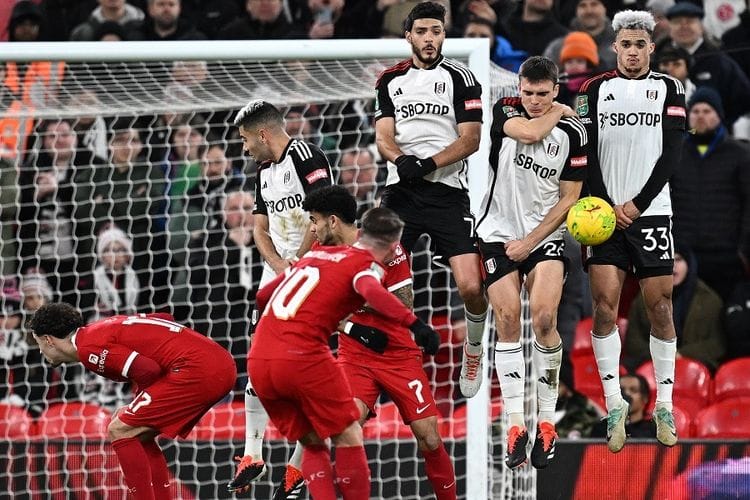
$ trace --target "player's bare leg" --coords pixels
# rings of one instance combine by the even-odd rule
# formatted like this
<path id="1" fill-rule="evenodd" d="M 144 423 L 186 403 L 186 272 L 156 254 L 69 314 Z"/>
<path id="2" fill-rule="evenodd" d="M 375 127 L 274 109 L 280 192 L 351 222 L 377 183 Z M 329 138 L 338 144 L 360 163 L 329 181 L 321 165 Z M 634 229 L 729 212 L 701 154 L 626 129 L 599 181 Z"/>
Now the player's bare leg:
<path id="1" fill-rule="evenodd" d="M 557 327 L 557 312 L 562 293 L 564 274 L 564 265 L 562 261 L 549 260 L 538 263 L 530 273 L 527 280 L 532 320 L 532 326 L 535 336 L 532 356 L 537 378 L 538 420 L 535 439 L 531 454 L 531 464 L 538 469 L 545 468 L 554 456 L 557 436 L 554 423 L 554 415 L 558 397 L 559 373 L 562 360 L 562 344 Z M 541 286 L 534 286 L 537 282 Z"/>
<path id="2" fill-rule="evenodd" d="M 482 380 L 481 374 L 484 355 L 483 344 L 483 336 L 487 311 L 487 301 L 484 294 L 480 269 L 481 262 L 478 254 L 464 254 L 451 257 L 449 261 L 454 278 L 461 297 L 464 302 L 467 328 L 467 336 L 464 343 L 464 351 L 462 359 L 462 367 L 459 379 L 459 384 L 462 394 L 467 397 L 473 397 L 479 390 Z"/>
<path id="3" fill-rule="evenodd" d="M 108 436 L 119 462 L 129 492 L 134 500 L 155 500 L 154 488 L 152 484 L 153 478 L 151 470 L 152 464 L 148 454 L 141 440 L 153 440 L 157 434 L 156 430 L 146 427 L 132 427 L 122 422 L 116 414 L 110 423 L 108 429 Z M 166 498 L 162 494 L 160 498 Z M 164 473 L 158 474 L 163 477 Z"/>
<path id="4" fill-rule="evenodd" d="M 626 438 L 625 424 L 628 415 L 629 405 L 622 397 L 619 379 L 619 369 L 621 349 L 621 341 L 616 323 L 620 294 L 626 275 L 624 271 L 612 265 L 590 265 L 588 270 L 591 287 L 593 306 L 593 319 L 592 344 L 606 400 L 607 412 L 607 443 L 610 451 L 617 453 L 623 448 Z"/>
<path id="5" fill-rule="evenodd" d="M 488 293 L 495 317 L 498 338 L 495 347 L 495 367 L 501 387 L 505 412 L 508 416 L 509 422 L 506 451 L 506 465 L 510 468 L 516 468 L 527 461 L 526 448 L 528 441 L 528 432 L 525 425 L 524 412 L 525 363 L 520 342 L 521 328 L 521 305 L 520 296 L 521 284 L 519 272 L 511 272 L 490 285 L 488 289 Z"/>
<path id="6" fill-rule="evenodd" d="M 262 478 L 267 472 L 262 453 L 264 433 L 269 421 L 269 416 L 254 391 L 249 378 L 244 395 L 245 407 L 245 444 L 243 457 L 235 457 L 239 462 L 234 478 L 227 487 L 229 491 L 238 492 L 248 491 L 252 483 Z"/>
<path id="7" fill-rule="evenodd" d="M 438 431 L 437 418 L 433 416 L 411 422 L 410 426 L 418 444 L 420 450 L 425 460 L 425 471 L 432 486 L 437 500 L 456 500 L 456 480 L 452 461 L 445 448 Z"/>
<path id="8" fill-rule="evenodd" d="M 666 446 L 672 446 L 676 444 L 678 438 L 672 412 L 672 395 L 674 383 L 676 348 L 676 335 L 673 322 L 672 309 L 672 275 L 645 278 L 640 281 L 649 321 L 652 326 L 650 341 L 650 350 L 654 368 L 654 375 L 656 383 L 656 402 L 654 416 L 657 431 L 656 435 L 659 442 Z"/>

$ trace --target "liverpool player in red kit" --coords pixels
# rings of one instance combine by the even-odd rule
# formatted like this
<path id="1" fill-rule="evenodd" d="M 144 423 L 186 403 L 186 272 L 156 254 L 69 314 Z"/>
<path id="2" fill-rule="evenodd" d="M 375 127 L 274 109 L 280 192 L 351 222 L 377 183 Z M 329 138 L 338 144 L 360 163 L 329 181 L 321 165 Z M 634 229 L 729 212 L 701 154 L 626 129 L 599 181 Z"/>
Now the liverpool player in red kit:
<path id="1" fill-rule="evenodd" d="M 443 445 L 438 429 L 438 412 L 422 362 L 422 352 L 408 329 L 367 308 L 363 308 L 350 317 L 343 327 L 344 335 L 339 336 L 338 359 L 343 368 L 360 411 L 359 421 L 362 426 L 373 409 L 381 391 L 386 392 L 398 407 L 404 421 L 410 425 L 425 461 L 425 470 L 438 500 L 456 500 L 456 482 L 452 462 Z M 309 212 L 312 223 L 311 229 L 320 245 L 333 245 L 352 244 L 357 240 L 358 230 L 355 224 L 357 202 L 343 186 L 333 185 L 310 194 L 303 203 L 304 209 Z M 411 268 L 407 252 L 399 244 L 392 259 L 387 264 L 383 285 L 408 307 L 412 307 L 413 301 Z M 439 338 L 432 337 L 434 344 L 425 346 L 425 352 L 433 355 L 439 348 Z"/>
<path id="2" fill-rule="evenodd" d="M 330 437 L 336 448 L 335 480 L 345 499 L 358 500 L 370 498 L 369 471 L 358 420 L 360 413 L 342 368 L 336 362 L 328 346 L 328 338 L 344 317 L 362 307 L 366 303 L 396 324 L 409 328 L 421 344 L 435 347 L 437 334 L 383 287 L 382 282 L 385 271 L 381 264 L 391 260 L 399 244 L 403 223 L 394 212 L 385 208 L 375 208 L 367 211 L 362 220 L 362 234 L 353 246 L 320 247 L 305 254 L 302 259 L 258 292 L 256 299 L 258 305 L 264 312 L 257 327 L 248 359 L 248 369 L 254 389 L 275 425 L 290 441 L 300 441 L 304 447 L 302 469 L 311 495 L 317 500 L 332 500 L 337 498 L 334 473 L 325 439 Z"/>
<path id="3" fill-rule="evenodd" d="M 129 490 L 135 500 L 166 500 L 171 498 L 167 463 L 155 439 L 160 433 L 173 438 L 178 435 L 185 437 L 207 410 L 229 393 L 236 380 L 236 367 L 231 355 L 214 341 L 173 321 L 170 315 L 161 313 L 130 316 L 115 316 L 83 326 L 81 314 L 67 303 L 45 305 L 36 312 L 30 323 L 34 337 L 46 359 L 55 366 L 63 363 L 80 361 L 86 369 L 115 381 L 129 381 L 138 388 L 133 401 L 114 415 L 107 430 Z"/>

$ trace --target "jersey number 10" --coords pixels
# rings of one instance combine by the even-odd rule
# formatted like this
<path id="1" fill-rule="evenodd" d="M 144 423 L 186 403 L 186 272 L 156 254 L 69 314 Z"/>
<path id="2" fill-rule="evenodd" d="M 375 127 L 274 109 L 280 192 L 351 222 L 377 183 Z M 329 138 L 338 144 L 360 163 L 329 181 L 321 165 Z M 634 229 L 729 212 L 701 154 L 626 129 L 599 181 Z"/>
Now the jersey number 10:
<path id="1" fill-rule="evenodd" d="M 316 287 L 320 280 L 320 273 L 318 268 L 312 267 L 305 267 L 303 268 L 295 268 L 291 272 L 281 283 L 274 292 L 270 301 L 270 308 L 276 318 L 283 320 L 292 319 L 305 300 Z M 266 308 L 264 315 L 268 313 L 269 308 Z"/>

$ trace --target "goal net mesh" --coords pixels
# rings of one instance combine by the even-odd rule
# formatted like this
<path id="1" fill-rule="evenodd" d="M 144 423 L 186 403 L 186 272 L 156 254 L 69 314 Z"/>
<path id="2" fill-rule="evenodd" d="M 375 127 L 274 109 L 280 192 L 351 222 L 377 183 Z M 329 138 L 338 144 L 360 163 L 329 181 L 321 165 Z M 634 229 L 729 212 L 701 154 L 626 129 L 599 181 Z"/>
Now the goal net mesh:
<path id="1" fill-rule="evenodd" d="M 113 451 L 106 440 L 106 426 L 113 411 L 133 398 L 129 388 L 83 372 L 79 365 L 51 368 L 41 357 L 24 324 L 41 302 L 63 300 L 80 308 L 87 321 L 112 315 L 164 310 L 220 343 L 235 356 L 241 374 L 234 392 L 202 419 L 187 440 L 160 440 L 175 480 L 173 498 L 229 498 L 226 487 L 234 472 L 232 457 L 242 454 L 244 434 L 243 396 L 248 319 L 260 274 L 260 258 L 248 238 L 249 224 L 241 215 L 252 201 L 231 191 L 252 192 L 256 166 L 242 154 L 240 139 L 231 123 L 236 111 L 251 99 L 266 99 L 284 110 L 288 134 L 318 144 L 329 157 L 338 182 L 349 187 L 363 210 L 375 203 L 386 176 L 374 145 L 373 112 L 374 85 L 377 74 L 396 60 L 355 59 L 344 60 L 110 62 L 106 63 L 19 63 L 15 66 L 42 76 L 28 85 L 0 92 L 0 197 L 2 276 L 0 354 L 0 497 L 113 499 L 125 498 L 125 490 Z M 442 334 L 441 352 L 424 361 L 441 414 L 440 429 L 456 467 L 460 492 L 466 490 L 466 407 L 457 385 L 465 329 L 462 304 L 444 262 L 432 261 L 427 240 L 414 253 L 415 310 Z M 382 397 L 377 416 L 364 426 L 375 498 L 421 499 L 431 494 L 415 442 L 391 402 Z M 272 471 L 245 496 L 270 499 L 273 486 L 280 482 L 290 448 L 272 427 L 267 433 L 266 456 Z M 493 66 L 488 98 L 516 95 L 517 75 Z"/>

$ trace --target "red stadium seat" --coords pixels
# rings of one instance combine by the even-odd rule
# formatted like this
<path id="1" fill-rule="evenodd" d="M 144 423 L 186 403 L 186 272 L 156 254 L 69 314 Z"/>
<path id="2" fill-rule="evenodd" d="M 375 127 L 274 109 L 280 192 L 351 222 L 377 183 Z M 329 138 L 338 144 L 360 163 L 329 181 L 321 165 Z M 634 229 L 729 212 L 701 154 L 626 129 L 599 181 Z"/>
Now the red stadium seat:
<path id="1" fill-rule="evenodd" d="M 7 440 L 15 438 L 26 438 L 33 435 L 35 429 L 33 420 L 29 414 L 22 408 L 17 407 L 10 404 L 0 403 L 0 438 Z"/>
<path id="2" fill-rule="evenodd" d="M 78 439 L 87 437 L 96 438 L 104 438 L 107 434 L 107 428 L 111 418 L 110 412 L 96 404 L 81 402 L 69 402 L 53 405 L 44 411 L 37 423 L 37 435 L 47 438 L 61 438 Z"/>
<path id="3" fill-rule="evenodd" d="M 688 413 L 684 411 L 684 410 L 677 406 L 673 406 L 673 415 L 677 432 L 679 438 L 688 438 L 692 436 L 693 432 L 691 419 Z M 696 413 L 692 413 L 693 415 Z"/>
<path id="4" fill-rule="evenodd" d="M 712 391 L 712 383 L 710 371 L 707 367 L 698 361 L 683 357 L 676 360 L 675 369 L 675 383 L 673 393 L 673 400 L 676 405 L 689 412 L 696 411 L 708 405 Z M 651 391 L 651 397 L 647 411 L 652 412 L 655 404 L 656 396 L 656 386 L 652 361 L 647 361 L 637 369 L 637 373 L 645 377 L 649 384 Z"/>
<path id="5" fill-rule="evenodd" d="M 738 397 L 720 401 L 699 412 L 694 421 L 695 437 L 704 438 L 733 438 L 746 439 L 750 438 L 750 397 Z"/>
<path id="6" fill-rule="evenodd" d="M 593 356 L 593 350 L 591 336 L 591 332 L 593 324 L 593 320 L 590 316 L 580 320 L 576 327 L 573 345 L 571 353 L 571 357 L 578 357 Z M 623 341 L 627 330 L 628 318 L 619 317 L 616 322 L 622 342 Z"/>
<path id="7" fill-rule="evenodd" d="M 189 435 L 187 439 L 208 440 L 218 439 L 221 440 L 227 440 L 244 439 L 245 413 L 245 408 L 243 400 L 236 402 L 219 404 L 210 409 L 197 423 Z"/>
<path id="8" fill-rule="evenodd" d="M 713 397 L 715 402 L 730 398 L 750 395 L 750 357 L 746 357 L 730 361 L 720 366 L 714 377 L 714 392 Z"/>
<path id="9" fill-rule="evenodd" d="M 462 404 L 456 408 L 452 415 L 442 420 L 439 424 L 439 432 L 441 437 L 459 439 L 465 438 L 467 434 L 467 421 L 468 413 L 466 404 Z M 501 418 L 503 410 L 503 405 L 502 398 L 493 398 L 489 413 L 490 422 L 493 422 Z"/>

